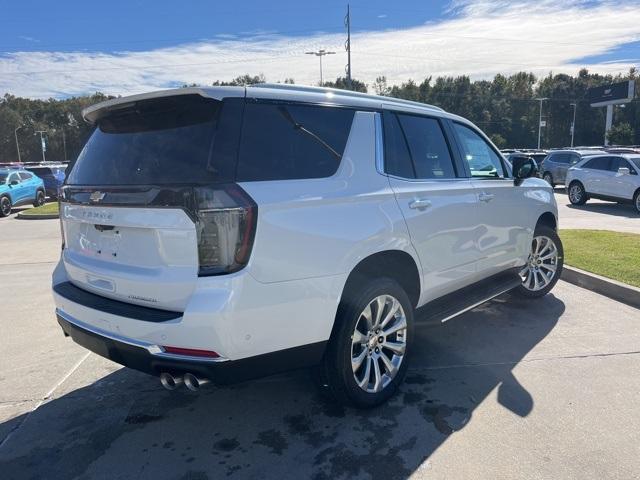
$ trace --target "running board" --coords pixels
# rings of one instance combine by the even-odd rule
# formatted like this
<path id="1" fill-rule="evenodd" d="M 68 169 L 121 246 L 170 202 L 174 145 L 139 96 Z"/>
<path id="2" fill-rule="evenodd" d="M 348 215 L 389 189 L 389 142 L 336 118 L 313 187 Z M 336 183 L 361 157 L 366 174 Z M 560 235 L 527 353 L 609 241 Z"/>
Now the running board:
<path id="1" fill-rule="evenodd" d="M 443 323 L 496 297 L 520 285 L 522 281 L 518 274 L 518 269 L 513 269 L 488 278 L 452 293 L 446 295 L 430 302 L 417 309 L 415 317 L 417 322 L 430 324 Z"/>

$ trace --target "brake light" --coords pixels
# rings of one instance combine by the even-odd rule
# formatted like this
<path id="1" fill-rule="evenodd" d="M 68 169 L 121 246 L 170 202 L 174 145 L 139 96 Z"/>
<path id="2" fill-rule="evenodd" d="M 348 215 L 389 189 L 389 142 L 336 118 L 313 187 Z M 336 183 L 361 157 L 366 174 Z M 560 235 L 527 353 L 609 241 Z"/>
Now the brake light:
<path id="1" fill-rule="evenodd" d="M 194 188 L 196 208 L 199 263 L 199 276 L 208 276 L 234 272 L 243 268 L 248 262 L 252 249 L 256 226 L 257 214 L 257 206 L 244 190 L 236 184 L 211 187 L 198 187 Z"/>

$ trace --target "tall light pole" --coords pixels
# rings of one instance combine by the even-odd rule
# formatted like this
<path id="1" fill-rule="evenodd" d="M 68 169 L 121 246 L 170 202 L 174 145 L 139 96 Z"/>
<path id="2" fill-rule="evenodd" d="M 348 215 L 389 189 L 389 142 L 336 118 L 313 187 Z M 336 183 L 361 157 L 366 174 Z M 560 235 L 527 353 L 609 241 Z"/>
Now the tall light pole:
<path id="1" fill-rule="evenodd" d="M 544 100 L 548 100 L 549 99 L 545 97 L 543 98 L 536 98 L 536 100 L 540 102 L 539 114 L 538 135 L 538 143 L 537 148 L 540 149 L 541 145 L 541 137 L 542 117 L 542 104 Z"/>
<path id="2" fill-rule="evenodd" d="M 350 29 L 351 25 L 350 10 L 350 6 L 351 5 L 347 4 L 347 13 L 345 19 L 345 25 L 347 29 L 347 38 L 345 46 L 347 53 L 347 66 L 346 66 L 347 84 L 348 88 L 351 89 L 352 87 L 351 70 L 351 44 Z"/>
<path id="3" fill-rule="evenodd" d="M 319 57 L 320 69 L 320 86 L 323 86 L 323 76 L 322 61 L 322 57 L 326 55 L 331 55 L 336 53 L 332 51 L 327 51 L 323 49 L 318 49 L 320 50 L 316 51 L 305 52 L 305 54 L 312 55 Z"/>
<path id="4" fill-rule="evenodd" d="M 46 146 L 45 145 L 45 141 L 43 135 L 44 133 L 45 135 L 46 131 L 37 131 L 33 133 L 35 134 L 40 134 L 41 143 L 42 153 L 43 162 L 46 162 L 45 155 Z"/>
<path id="5" fill-rule="evenodd" d="M 573 106 L 573 118 L 571 126 L 571 147 L 575 146 L 574 145 L 575 124 L 576 118 L 577 103 L 570 103 L 571 106 Z"/>
<path id="6" fill-rule="evenodd" d="M 17 135 L 17 131 L 23 127 L 23 125 L 20 125 L 14 129 L 14 133 L 16 144 L 17 151 L 18 157 L 18 162 L 21 163 L 21 156 L 20 152 L 19 143 Z"/>

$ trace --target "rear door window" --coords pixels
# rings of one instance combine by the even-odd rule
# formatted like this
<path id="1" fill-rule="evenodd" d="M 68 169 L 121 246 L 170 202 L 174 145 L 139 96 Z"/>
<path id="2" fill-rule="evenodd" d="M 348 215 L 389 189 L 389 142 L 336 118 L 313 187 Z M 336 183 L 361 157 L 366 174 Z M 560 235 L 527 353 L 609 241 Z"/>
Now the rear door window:
<path id="1" fill-rule="evenodd" d="M 399 120 L 395 114 L 388 112 L 383 115 L 384 127 L 384 154 L 385 172 L 398 177 L 411 179 L 416 178 L 416 174 L 407 144 L 405 136 L 400 126 Z"/>
<path id="2" fill-rule="evenodd" d="M 500 157 L 489 144 L 489 143 L 476 132 L 467 126 L 454 121 L 453 126 L 457 135 L 464 160 L 468 163 L 471 172 L 471 176 L 475 178 L 505 178 L 505 172 Z"/>
<path id="3" fill-rule="evenodd" d="M 415 173 L 415 178 L 422 179 L 448 179 L 456 177 L 451 154 L 439 121 L 433 118 L 401 114 L 397 116 L 406 140 L 413 164 L 413 169 Z"/>
<path id="4" fill-rule="evenodd" d="M 245 107 L 237 170 L 237 181 L 287 180 L 291 179 L 320 178 L 332 176 L 338 170 L 349 135 L 355 112 L 351 109 L 336 107 L 298 104 L 274 103 L 261 103 L 249 101 Z"/>
<path id="5" fill-rule="evenodd" d="M 611 157 L 606 157 L 596 157 L 591 159 L 584 164 L 583 168 L 598 170 L 609 170 L 611 162 Z"/>
<path id="6" fill-rule="evenodd" d="M 33 175 L 31 173 L 25 172 L 20 172 L 19 174 L 22 181 L 27 181 L 31 179 Z"/>
<path id="7" fill-rule="evenodd" d="M 80 154 L 66 182 L 71 185 L 165 185 L 213 183 L 232 180 L 237 148 L 237 134 L 241 118 L 242 103 L 228 100 L 222 102 L 196 95 L 179 95 L 140 101 L 127 108 L 119 109 L 99 120 L 97 127 Z"/>

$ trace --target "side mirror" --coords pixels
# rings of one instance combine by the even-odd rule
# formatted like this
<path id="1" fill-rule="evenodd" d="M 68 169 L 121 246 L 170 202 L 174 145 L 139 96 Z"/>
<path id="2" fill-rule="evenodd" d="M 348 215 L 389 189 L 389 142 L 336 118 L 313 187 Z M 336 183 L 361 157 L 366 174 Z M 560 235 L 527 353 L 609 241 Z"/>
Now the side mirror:
<path id="1" fill-rule="evenodd" d="M 512 167 L 514 179 L 514 184 L 519 185 L 524 179 L 532 177 L 537 176 L 538 172 L 538 167 L 536 162 L 532 157 L 524 156 L 516 156 L 512 158 Z"/>
<path id="2" fill-rule="evenodd" d="M 620 167 L 618 170 L 618 174 L 621 175 L 630 175 L 630 169 L 627 167 Z"/>

